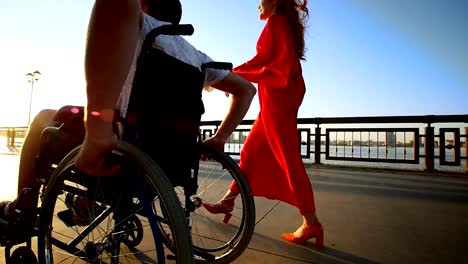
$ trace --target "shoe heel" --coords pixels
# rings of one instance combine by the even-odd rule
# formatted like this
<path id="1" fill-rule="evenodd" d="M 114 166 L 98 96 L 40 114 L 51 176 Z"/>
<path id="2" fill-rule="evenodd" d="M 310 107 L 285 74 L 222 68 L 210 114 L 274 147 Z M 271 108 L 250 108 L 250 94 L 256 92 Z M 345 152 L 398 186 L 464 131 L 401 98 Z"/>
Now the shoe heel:
<path id="1" fill-rule="evenodd" d="M 316 243 L 317 247 L 322 248 L 324 247 L 324 232 L 322 228 L 318 231 L 318 232 L 316 236 Z"/>
<path id="2" fill-rule="evenodd" d="M 223 219 L 223 221 L 225 224 L 229 224 L 228 223 L 232 216 L 232 214 L 228 213 L 226 213 Z"/>

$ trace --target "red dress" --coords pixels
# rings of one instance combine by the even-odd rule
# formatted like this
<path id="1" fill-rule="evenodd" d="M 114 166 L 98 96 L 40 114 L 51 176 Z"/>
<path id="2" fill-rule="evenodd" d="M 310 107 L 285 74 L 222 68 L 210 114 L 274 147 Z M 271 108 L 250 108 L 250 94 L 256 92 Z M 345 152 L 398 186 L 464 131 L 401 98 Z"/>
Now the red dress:
<path id="1" fill-rule="evenodd" d="M 258 84 L 258 94 L 260 105 L 260 112 L 241 151 L 240 158 L 240 167 L 247 177 L 253 195 L 279 200 L 298 207 L 302 214 L 315 212 L 315 206 L 312 188 L 300 154 L 300 146 L 297 125 L 297 114 L 305 93 L 305 85 L 302 75 L 302 68 L 295 47 L 291 29 L 286 16 L 274 15 L 269 18 L 257 43 L 257 55 L 249 61 L 235 68 L 234 72 L 248 80 Z M 231 190 L 235 191 L 235 186 L 231 186 Z"/>

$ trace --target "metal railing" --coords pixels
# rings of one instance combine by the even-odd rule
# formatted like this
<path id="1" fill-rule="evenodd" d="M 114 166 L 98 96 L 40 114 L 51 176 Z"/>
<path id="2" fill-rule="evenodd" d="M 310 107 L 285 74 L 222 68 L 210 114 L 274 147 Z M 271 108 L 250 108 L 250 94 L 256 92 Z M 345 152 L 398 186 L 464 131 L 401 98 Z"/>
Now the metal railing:
<path id="1" fill-rule="evenodd" d="M 18 142 L 17 141 L 18 138 L 24 138 L 28 128 L 27 126 L 23 127 L 0 127 L 0 136 L 6 138 L 6 145 L 9 147 L 15 147 Z"/>
<path id="2" fill-rule="evenodd" d="M 313 118 L 298 118 L 298 130 L 301 146 L 301 154 L 306 163 L 319 164 L 349 165 L 363 167 L 387 167 L 399 169 L 417 169 L 429 172 L 440 171 L 455 171 L 468 173 L 468 115 L 441 115 L 407 116 L 359 117 Z M 231 136 L 225 147 L 225 151 L 230 155 L 238 156 L 255 120 L 244 120 Z M 6 136 L 8 146 L 16 146 L 18 138 L 24 138 L 28 127 L 0 127 L 0 136 Z M 202 121 L 201 130 L 203 140 L 213 135 L 222 121 Z"/>
<path id="3" fill-rule="evenodd" d="M 301 154 L 306 162 L 316 164 L 326 164 L 347 165 L 365 167 L 386 167 L 398 169 L 417 169 L 429 172 L 440 171 L 456 171 L 468 173 L 467 155 L 468 115 L 427 115 L 423 116 L 399 116 L 365 117 L 311 118 L 298 118 L 298 131 L 301 142 Z M 238 155 L 254 121 L 246 119 L 230 138 L 225 147 L 227 153 L 234 156 Z M 201 129 L 203 139 L 213 135 L 220 125 L 220 121 L 203 121 Z"/>

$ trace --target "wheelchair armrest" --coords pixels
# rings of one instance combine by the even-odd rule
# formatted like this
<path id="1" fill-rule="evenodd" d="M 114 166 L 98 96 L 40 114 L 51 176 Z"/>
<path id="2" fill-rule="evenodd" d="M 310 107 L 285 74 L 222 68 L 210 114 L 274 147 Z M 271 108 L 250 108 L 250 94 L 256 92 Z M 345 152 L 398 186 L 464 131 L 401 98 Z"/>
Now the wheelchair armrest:
<path id="1" fill-rule="evenodd" d="M 194 29 L 192 25 L 190 24 L 184 24 L 174 25 L 170 24 L 172 25 L 164 25 L 156 28 L 155 33 L 152 34 L 156 34 L 155 37 L 159 35 L 186 35 L 188 36 L 193 34 L 194 33 Z"/>
<path id="2" fill-rule="evenodd" d="M 232 63 L 224 62 L 220 62 L 210 61 L 212 62 L 208 62 L 201 65 L 201 69 L 203 72 L 208 68 L 210 68 L 222 70 L 227 70 L 232 71 L 233 65 Z"/>
<path id="3" fill-rule="evenodd" d="M 188 36 L 193 34 L 194 33 L 194 29 L 192 25 L 190 24 L 183 24 L 175 25 L 170 24 L 166 25 L 163 25 L 155 28 L 150 31 L 145 38 L 142 48 L 142 51 L 149 50 L 150 47 L 151 49 L 152 44 L 157 36 L 162 35 L 186 35 Z"/>

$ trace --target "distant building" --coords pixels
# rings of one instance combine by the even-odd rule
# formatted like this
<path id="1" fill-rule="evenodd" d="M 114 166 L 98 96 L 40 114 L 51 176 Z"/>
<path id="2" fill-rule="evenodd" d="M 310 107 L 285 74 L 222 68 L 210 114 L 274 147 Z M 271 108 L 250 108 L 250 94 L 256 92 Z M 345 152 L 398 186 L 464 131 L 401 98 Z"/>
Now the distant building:
<path id="1" fill-rule="evenodd" d="M 391 131 L 387 131 L 389 132 L 386 132 L 386 145 L 389 146 L 396 146 L 396 132 Z"/>
<path id="2" fill-rule="evenodd" d="M 239 143 L 244 143 L 247 137 L 248 136 L 243 133 L 239 133 L 239 139 L 238 137 Z"/>

